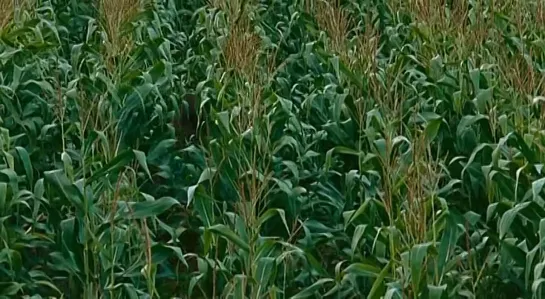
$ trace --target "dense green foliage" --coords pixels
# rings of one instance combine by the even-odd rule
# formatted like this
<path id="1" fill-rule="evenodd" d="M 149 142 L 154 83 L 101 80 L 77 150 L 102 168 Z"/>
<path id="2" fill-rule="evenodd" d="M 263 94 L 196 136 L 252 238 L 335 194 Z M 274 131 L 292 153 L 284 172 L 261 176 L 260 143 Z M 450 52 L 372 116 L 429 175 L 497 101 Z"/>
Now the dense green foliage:
<path id="1" fill-rule="evenodd" d="M 482 298 L 542 298 L 545 262 L 545 206 L 543 166 L 545 159 L 545 4 L 540 0 L 429 0 L 263 1 L 251 0 L 73 1 L 67 0 L 29 1 L 0 0 L 0 255 L 0 298 Z M 177 121 L 188 94 L 198 95 L 199 130 L 191 140 L 183 140 Z"/>

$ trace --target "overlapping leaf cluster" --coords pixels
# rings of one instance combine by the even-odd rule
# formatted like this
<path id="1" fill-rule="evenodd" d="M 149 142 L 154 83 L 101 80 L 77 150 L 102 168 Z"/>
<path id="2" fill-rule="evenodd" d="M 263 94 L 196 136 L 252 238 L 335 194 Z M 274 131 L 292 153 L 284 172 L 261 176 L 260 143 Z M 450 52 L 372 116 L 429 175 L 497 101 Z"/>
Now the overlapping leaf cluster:
<path id="1" fill-rule="evenodd" d="M 478 298 L 488 295 L 504 298 L 541 298 L 545 255 L 544 136 L 545 5 L 540 1 L 406 1 L 388 0 L 332 1 L 320 0 L 282 1 L 228 0 L 161 1 L 129 0 L 73 1 L 64 0 L 0 1 L 0 40 L 0 298 L 431 298 Z M 193 141 L 181 140 L 176 124 L 188 93 L 199 98 L 199 129 Z"/>

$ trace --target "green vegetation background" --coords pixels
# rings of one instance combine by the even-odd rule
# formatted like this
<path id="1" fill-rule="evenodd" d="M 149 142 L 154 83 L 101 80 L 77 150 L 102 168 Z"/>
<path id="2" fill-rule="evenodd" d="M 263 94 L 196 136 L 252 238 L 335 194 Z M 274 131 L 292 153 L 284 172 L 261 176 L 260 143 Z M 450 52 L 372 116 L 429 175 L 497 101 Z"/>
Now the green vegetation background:
<path id="1" fill-rule="evenodd" d="M 542 0 L 348 0 L 344 1 L 288 0 L 149 0 L 0 0 L 0 298 L 490 298 L 543 298 L 545 258 L 545 207 L 543 165 L 545 158 L 545 4 Z M 199 118 L 198 134 L 188 141 L 179 121 L 188 94 L 196 95 Z"/>

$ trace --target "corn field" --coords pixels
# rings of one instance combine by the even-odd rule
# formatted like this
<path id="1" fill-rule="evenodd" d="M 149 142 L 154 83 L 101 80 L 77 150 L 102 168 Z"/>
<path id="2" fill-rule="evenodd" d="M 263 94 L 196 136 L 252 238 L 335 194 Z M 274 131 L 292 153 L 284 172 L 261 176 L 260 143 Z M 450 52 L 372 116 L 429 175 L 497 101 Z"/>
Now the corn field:
<path id="1" fill-rule="evenodd" d="M 545 298 L 545 64 L 545 2 L 539 0 L 105 0 L 0 0 L 0 298 L 83 298 L 88 299 L 185 298 L 269 299 L 331 298 L 342 299 Z"/>

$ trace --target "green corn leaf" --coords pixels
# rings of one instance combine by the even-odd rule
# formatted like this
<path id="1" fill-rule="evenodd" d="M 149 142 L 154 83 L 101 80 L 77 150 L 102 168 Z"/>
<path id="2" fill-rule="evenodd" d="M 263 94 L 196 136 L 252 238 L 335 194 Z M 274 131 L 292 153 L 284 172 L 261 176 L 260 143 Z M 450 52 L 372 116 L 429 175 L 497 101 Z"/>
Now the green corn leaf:
<path id="1" fill-rule="evenodd" d="M 387 265 L 383 267 L 378 276 L 375 280 L 367 297 L 367 299 L 378 299 L 382 297 L 382 295 L 386 289 L 386 283 L 385 281 L 391 269 L 391 262 L 392 264 L 391 260 Z"/>
<path id="2" fill-rule="evenodd" d="M 347 267 L 344 271 L 345 274 L 352 274 L 358 276 L 375 278 L 379 276 L 382 269 L 378 267 L 370 264 L 364 263 L 354 263 Z"/>
<path id="3" fill-rule="evenodd" d="M 54 170 L 52 171 L 48 171 L 44 173 L 46 183 L 48 183 L 62 195 L 63 199 L 72 204 L 81 211 L 83 211 L 83 196 L 81 192 L 75 185 L 71 183 L 67 176 L 65 174 L 63 170 Z"/>
<path id="4" fill-rule="evenodd" d="M 142 151 L 133 150 L 134 157 L 135 157 L 139 164 L 144 170 L 149 179 L 151 180 L 151 174 L 147 164 L 147 161 L 145 153 L 141 152 Z"/>
<path id="5" fill-rule="evenodd" d="M 20 147 L 16 147 L 15 150 L 16 148 L 17 153 L 25 171 L 29 183 L 35 182 L 34 181 L 33 170 L 32 163 L 30 157 L 28 153 L 24 148 Z"/>
<path id="6" fill-rule="evenodd" d="M 222 224 L 218 224 L 208 228 L 207 230 L 212 233 L 220 236 L 232 242 L 238 246 L 240 248 L 248 252 L 250 248 L 248 244 L 245 242 L 229 228 L 226 226 Z"/>
<path id="7" fill-rule="evenodd" d="M 285 211 L 282 209 L 270 209 L 268 210 L 262 214 L 258 220 L 258 228 L 259 228 L 268 220 L 277 215 L 280 217 L 285 227 L 287 233 L 288 232 L 289 234 L 289 230 L 288 225 L 286 220 Z"/>
<path id="8" fill-rule="evenodd" d="M 316 292 L 322 288 L 325 287 L 326 284 L 334 282 L 334 280 L 329 278 L 322 278 L 317 281 L 310 286 L 301 291 L 295 295 L 290 298 L 293 299 L 299 299 L 312 297 L 314 298 Z"/>
<path id="9" fill-rule="evenodd" d="M 268 288 L 269 284 L 271 280 L 274 276 L 274 268 L 276 260 L 274 257 L 265 257 L 257 259 L 256 269 L 255 273 L 257 273 L 256 279 L 260 290 L 259 294 L 262 295 Z"/>
<path id="10" fill-rule="evenodd" d="M 420 244 L 414 246 L 410 251 L 410 260 L 411 280 L 414 290 L 419 290 L 420 283 L 422 278 L 423 271 L 425 268 L 425 263 L 424 265 L 425 260 L 429 255 L 430 253 L 434 253 L 435 249 L 433 243 L 429 242 L 428 243 Z"/>
<path id="11" fill-rule="evenodd" d="M 158 216 L 172 207 L 181 204 L 177 200 L 171 197 L 163 197 L 154 201 L 132 202 L 129 203 L 125 202 L 119 202 L 120 206 L 121 206 L 120 210 L 119 217 L 126 218 L 141 219 Z"/>

